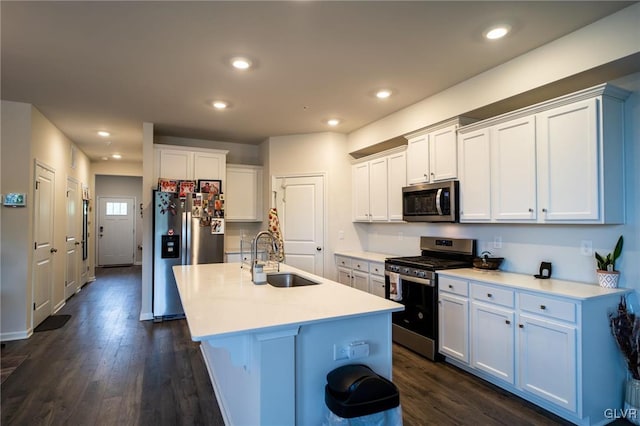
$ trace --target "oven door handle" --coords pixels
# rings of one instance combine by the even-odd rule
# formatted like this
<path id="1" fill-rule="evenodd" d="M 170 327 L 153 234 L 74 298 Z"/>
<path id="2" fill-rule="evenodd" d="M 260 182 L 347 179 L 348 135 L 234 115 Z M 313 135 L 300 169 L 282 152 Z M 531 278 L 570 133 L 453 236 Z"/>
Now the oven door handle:
<path id="1" fill-rule="evenodd" d="M 438 214 L 438 215 L 442 216 L 443 214 L 441 203 L 443 188 L 439 188 L 436 194 L 436 207 Z"/>
<path id="2" fill-rule="evenodd" d="M 435 284 L 433 280 L 411 276 L 410 276 L 399 274 L 399 278 L 403 281 L 424 285 L 431 287 L 435 287 Z M 385 271 L 385 276 L 388 278 L 390 274 L 389 271 Z"/>

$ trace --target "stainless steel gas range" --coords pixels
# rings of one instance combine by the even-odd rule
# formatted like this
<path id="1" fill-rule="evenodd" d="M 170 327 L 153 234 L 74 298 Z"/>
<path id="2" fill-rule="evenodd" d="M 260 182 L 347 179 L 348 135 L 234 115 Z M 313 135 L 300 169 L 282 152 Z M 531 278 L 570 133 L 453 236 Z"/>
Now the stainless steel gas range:
<path id="1" fill-rule="evenodd" d="M 392 316 L 393 341 L 406 347 L 434 361 L 442 359 L 438 352 L 438 283 L 437 270 L 471 267 L 476 250 L 476 241 L 472 239 L 458 239 L 422 236 L 420 240 L 421 256 L 388 258 L 385 262 L 385 297 L 396 301 L 406 306 L 403 312 L 394 312 Z"/>

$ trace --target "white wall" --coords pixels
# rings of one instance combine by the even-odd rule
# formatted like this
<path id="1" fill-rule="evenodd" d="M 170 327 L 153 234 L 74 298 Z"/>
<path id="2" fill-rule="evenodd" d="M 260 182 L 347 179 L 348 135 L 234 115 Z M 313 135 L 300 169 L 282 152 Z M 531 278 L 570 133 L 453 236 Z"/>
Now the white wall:
<path id="1" fill-rule="evenodd" d="M 135 257 L 135 264 L 141 264 L 142 262 L 142 234 L 143 227 L 140 212 L 140 205 L 142 202 L 142 177 L 138 176 L 119 176 L 97 175 L 95 179 L 95 197 L 96 201 L 100 197 L 134 197 L 135 245 L 134 249 Z M 95 226 L 92 229 L 92 233 L 96 233 Z M 97 224 L 97 221 L 93 223 Z"/>
<path id="2" fill-rule="evenodd" d="M 28 337 L 32 330 L 32 291 L 31 268 L 33 257 L 33 212 L 34 165 L 36 160 L 55 170 L 54 200 L 55 204 L 53 247 L 58 248 L 58 254 L 53 256 L 53 285 L 51 302 L 55 312 L 64 305 L 65 255 L 67 218 L 66 205 L 66 190 L 67 178 L 72 177 L 84 186 L 90 185 L 90 163 L 88 157 L 80 150 L 42 114 L 30 104 L 2 101 L 2 192 L 27 192 L 27 207 L 18 209 L 3 209 L 2 220 L 2 313 L 1 336 L 2 340 Z M 71 161 L 72 147 L 75 151 L 75 166 Z M 81 225 L 82 217 L 78 215 L 78 229 L 82 229 Z"/>
<path id="3" fill-rule="evenodd" d="M 360 246 L 355 242 L 357 238 L 351 218 L 351 163 L 348 155 L 345 135 L 336 133 L 320 133 L 271 137 L 264 143 L 268 145 L 268 166 L 265 175 L 265 206 L 271 206 L 273 202 L 271 198 L 271 176 L 318 173 L 326 173 L 327 179 L 325 184 L 327 215 L 325 219 L 324 276 L 329 277 L 335 277 L 335 263 L 333 257 L 333 251 L 355 249 Z M 344 239 L 340 240 L 338 236 L 340 231 L 344 231 Z"/>

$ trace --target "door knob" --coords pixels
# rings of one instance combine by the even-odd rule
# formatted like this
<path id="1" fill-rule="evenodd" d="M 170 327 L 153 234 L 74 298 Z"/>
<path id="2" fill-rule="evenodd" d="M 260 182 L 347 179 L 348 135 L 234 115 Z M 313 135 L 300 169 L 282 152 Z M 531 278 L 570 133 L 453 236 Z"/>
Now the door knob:
<path id="1" fill-rule="evenodd" d="M 318 251 L 322 251 L 322 249 L 319 245 L 316 249 Z"/>
<path id="2" fill-rule="evenodd" d="M 51 248 L 50 251 L 50 253 L 57 253 L 58 250 L 54 248 Z"/>

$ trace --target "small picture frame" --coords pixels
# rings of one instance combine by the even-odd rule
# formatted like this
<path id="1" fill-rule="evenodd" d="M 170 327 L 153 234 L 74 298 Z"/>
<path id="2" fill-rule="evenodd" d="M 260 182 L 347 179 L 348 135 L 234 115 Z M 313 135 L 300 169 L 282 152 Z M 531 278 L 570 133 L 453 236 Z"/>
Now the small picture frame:
<path id="1" fill-rule="evenodd" d="M 178 192 L 178 181 L 169 179 L 159 178 L 158 181 L 158 185 L 157 190 L 161 192 L 174 192 L 172 193 Z"/>
<path id="2" fill-rule="evenodd" d="M 212 218 L 211 221 L 211 234 L 224 234 L 224 219 L 216 218 Z"/>
<path id="3" fill-rule="evenodd" d="M 222 193 L 222 180 L 198 180 L 198 192 L 205 193 L 214 194 L 212 195 L 217 195 Z"/>
<path id="4" fill-rule="evenodd" d="M 179 197 L 182 198 L 186 198 L 187 194 L 190 194 L 195 192 L 196 185 L 195 181 L 189 180 L 182 180 L 179 184 Z"/>
<path id="5" fill-rule="evenodd" d="M 3 203 L 5 207 L 26 207 L 26 193 L 8 193 L 4 196 Z"/>

